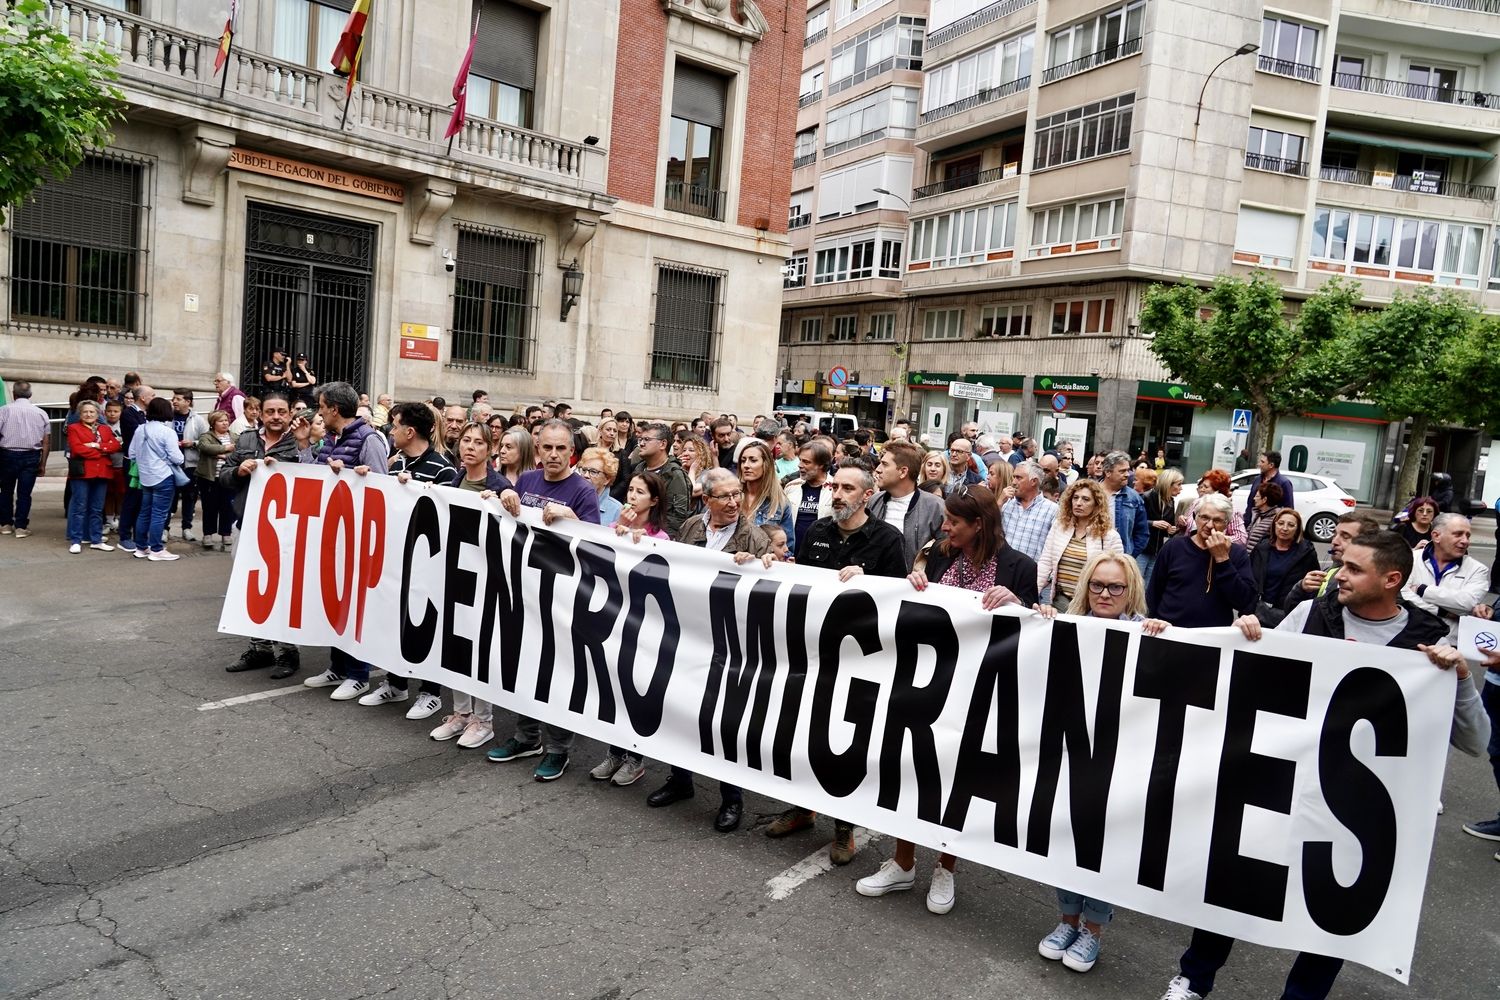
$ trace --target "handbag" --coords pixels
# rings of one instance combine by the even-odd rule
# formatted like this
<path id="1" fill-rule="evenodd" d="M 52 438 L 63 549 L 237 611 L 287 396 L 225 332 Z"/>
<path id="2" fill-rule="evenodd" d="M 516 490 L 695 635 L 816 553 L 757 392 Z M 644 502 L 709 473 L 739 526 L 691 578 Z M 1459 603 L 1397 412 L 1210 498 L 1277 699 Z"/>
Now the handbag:
<path id="1" fill-rule="evenodd" d="M 179 489 L 188 485 L 191 481 L 180 464 L 171 466 L 174 485 Z"/>
<path id="2" fill-rule="evenodd" d="M 76 456 L 69 454 L 67 460 L 68 479 L 81 479 L 85 477 L 86 472 L 85 459 L 81 456 Z M 97 444 L 100 440 L 100 435 L 96 427 L 94 431 L 94 439 Z"/>

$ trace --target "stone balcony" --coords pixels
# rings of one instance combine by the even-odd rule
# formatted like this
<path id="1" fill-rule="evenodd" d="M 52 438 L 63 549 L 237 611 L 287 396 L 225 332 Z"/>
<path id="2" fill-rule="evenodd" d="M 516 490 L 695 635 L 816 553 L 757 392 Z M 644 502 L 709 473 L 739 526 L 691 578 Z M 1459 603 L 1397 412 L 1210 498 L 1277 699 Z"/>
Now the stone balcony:
<path id="1" fill-rule="evenodd" d="M 209 126 L 215 148 L 244 141 L 276 150 L 316 155 L 351 165 L 369 166 L 409 180 L 427 177 L 484 188 L 500 198 L 555 211 L 573 208 L 606 211 L 613 200 L 606 194 L 606 155 L 598 148 L 471 116 L 450 144 L 443 137 L 452 109 L 358 83 L 348 102 L 344 79 L 235 46 L 221 75 L 213 73 L 219 38 L 191 34 L 114 8 L 67 1 L 48 7 L 54 23 L 79 42 L 99 45 L 118 56 L 119 83 L 131 107 L 131 117 L 185 129 L 185 142 L 193 142 L 193 126 Z M 10 0 L 0 0 L 0 11 L 11 6 Z"/>

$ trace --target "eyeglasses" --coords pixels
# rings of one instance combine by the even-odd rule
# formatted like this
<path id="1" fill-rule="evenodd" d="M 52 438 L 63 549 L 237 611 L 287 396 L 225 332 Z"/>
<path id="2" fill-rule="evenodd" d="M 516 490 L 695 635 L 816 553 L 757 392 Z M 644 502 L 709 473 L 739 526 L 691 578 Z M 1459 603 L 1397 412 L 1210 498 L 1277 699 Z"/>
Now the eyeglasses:
<path id="1" fill-rule="evenodd" d="M 1090 581 L 1088 587 L 1091 594 L 1098 595 L 1102 595 L 1107 592 L 1110 596 L 1118 597 L 1124 593 L 1127 588 L 1125 584 L 1113 583 L 1107 584 L 1094 581 Z"/>
<path id="2" fill-rule="evenodd" d="M 744 498 L 744 492 L 737 490 L 729 493 L 715 494 L 708 494 L 708 498 L 713 500 L 728 501 L 738 501 Z"/>
<path id="3" fill-rule="evenodd" d="M 600 468 L 588 467 L 590 468 L 582 468 L 578 471 L 587 476 L 603 476 L 605 471 Z"/>

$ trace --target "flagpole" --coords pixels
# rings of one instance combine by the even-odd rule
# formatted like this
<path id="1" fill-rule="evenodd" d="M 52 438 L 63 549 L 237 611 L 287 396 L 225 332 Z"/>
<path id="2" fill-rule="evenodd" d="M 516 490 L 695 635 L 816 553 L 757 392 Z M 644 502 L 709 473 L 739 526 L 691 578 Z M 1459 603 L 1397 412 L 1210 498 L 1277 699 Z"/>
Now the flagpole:
<path id="1" fill-rule="evenodd" d="M 230 62 L 232 58 L 234 46 L 234 34 L 231 30 L 230 42 L 225 54 L 225 63 L 221 81 L 221 86 L 219 98 L 224 99 L 227 86 L 227 78 L 232 66 Z"/>

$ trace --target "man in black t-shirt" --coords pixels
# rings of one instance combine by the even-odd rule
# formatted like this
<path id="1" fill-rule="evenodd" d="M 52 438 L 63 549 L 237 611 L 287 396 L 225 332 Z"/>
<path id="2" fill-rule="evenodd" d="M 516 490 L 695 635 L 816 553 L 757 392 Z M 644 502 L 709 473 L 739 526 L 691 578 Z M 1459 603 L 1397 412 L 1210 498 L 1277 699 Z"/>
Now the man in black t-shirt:
<path id="1" fill-rule="evenodd" d="M 887 523 L 869 516 L 866 505 L 874 493 L 874 482 L 869 472 L 854 463 L 839 469 L 830 482 L 832 493 L 832 515 L 816 520 L 797 540 L 797 564 L 837 571 L 842 583 L 864 574 L 903 579 L 907 574 L 904 539 L 902 533 Z M 767 828 L 767 836 L 781 837 L 813 825 L 814 812 L 795 806 L 786 811 Z M 829 855 L 834 864 L 847 864 L 857 852 L 853 836 L 853 824 L 835 818 L 835 836 Z"/>

